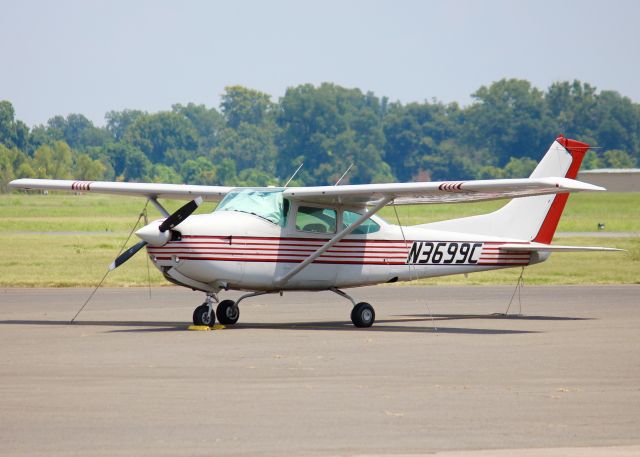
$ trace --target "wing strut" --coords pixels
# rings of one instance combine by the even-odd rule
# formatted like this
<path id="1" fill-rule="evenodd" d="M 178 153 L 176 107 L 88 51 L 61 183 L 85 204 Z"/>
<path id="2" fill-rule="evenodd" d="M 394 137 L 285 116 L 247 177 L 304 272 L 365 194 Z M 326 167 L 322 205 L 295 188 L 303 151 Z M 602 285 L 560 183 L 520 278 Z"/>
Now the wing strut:
<path id="1" fill-rule="evenodd" d="M 149 197 L 148 199 L 165 218 L 169 217 L 170 213 L 158 202 L 156 197 Z"/>
<path id="2" fill-rule="evenodd" d="M 381 200 L 369 211 L 362 215 L 352 224 L 345 228 L 328 241 L 312 254 L 286 274 L 276 279 L 275 283 L 277 287 L 283 287 L 292 277 L 296 275 L 338 242 L 343 238 L 349 234 L 390 202 L 394 198 L 387 196 Z"/>

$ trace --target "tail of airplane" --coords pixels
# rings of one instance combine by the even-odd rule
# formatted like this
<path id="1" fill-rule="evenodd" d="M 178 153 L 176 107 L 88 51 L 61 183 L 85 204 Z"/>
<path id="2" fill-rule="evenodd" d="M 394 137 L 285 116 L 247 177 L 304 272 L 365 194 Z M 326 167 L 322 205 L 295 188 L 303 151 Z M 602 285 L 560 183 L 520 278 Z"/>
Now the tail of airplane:
<path id="1" fill-rule="evenodd" d="M 422 228 L 504 237 L 547 244 L 551 242 L 568 198 L 569 194 L 561 194 L 536 196 L 514 199 L 498 210 L 491 213 L 421 225 Z M 585 143 L 559 136 L 553 143 L 530 177 L 534 178 L 551 177 L 563 177 L 575 179 L 585 154 L 590 147 Z"/>

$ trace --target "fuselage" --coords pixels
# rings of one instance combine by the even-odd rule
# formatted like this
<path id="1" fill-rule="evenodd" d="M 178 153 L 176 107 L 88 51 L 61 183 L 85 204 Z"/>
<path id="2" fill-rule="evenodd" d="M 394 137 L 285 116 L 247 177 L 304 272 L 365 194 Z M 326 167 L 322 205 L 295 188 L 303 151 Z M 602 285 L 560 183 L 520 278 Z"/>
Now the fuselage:
<path id="1" fill-rule="evenodd" d="M 148 246 L 148 253 L 155 264 L 169 280 L 192 288 L 203 289 L 205 284 L 212 290 L 218 288 L 258 291 L 281 290 L 325 290 L 333 287 L 343 288 L 489 270 L 527 265 L 545 260 L 546 256 L 527 252 L 501 252 L 498 247 L 503 243 L 525 242 L 519 240 L 432 230 L 419 226 L 402 227 L 390 224 L 374 216 L 375 229 L 371 233 L 351 234 L 339 241 L 322 255 L 283 285 L 276 283 L 279 279 L 332 238 L 334 234 L 321 232 L 308 230 L 313 224 L 303 227 L 296 223 L 298 207 L 292 205 L 284 222 L 275 223 L 260 216 L 240 211 L 215 211 L 211 214 L 193 215 L 177 227 L 180 235 L 163 246 Z M 337 227 L 347 224 L 347 214 L 358 209 L 334 207 Z"/>

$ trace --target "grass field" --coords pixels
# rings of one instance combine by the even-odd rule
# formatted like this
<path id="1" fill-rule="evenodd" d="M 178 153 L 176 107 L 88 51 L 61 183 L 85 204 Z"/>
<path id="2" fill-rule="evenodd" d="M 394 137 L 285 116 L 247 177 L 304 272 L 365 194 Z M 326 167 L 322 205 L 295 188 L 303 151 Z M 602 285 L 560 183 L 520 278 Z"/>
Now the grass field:
<path id="1" fill-rule="evenodd" d="M 106 196 L 57 194 L 43 195 L 0 195 L 0 287 L 41 287 L 92 286 L 98 282 L 117 253 L 144 206 L 144 199 Z M 640 237 L 580 238 L 562 238 L 561 244 L 603 245 L 627 249 L 624 253 L 580 253 L 554 254 L 549 261 L 526 269 L 525 280 L 527 284 L 591 284 L 640 283 Z M 640 232 L 640 194 L 607 194 L 579 194 L 571 197 L 559 226 L 559 231 L 580 232 L 594 232 L 599 222 L 606 223 L 606 232 Z M 470 204 L 446 205 L 428 205 L 398 208 L 400 222 L 407 225 L 470 215 L 491 211 L 501 206 L 501 201 Z M 111 286 L 145 286 L 150 278 L 152 285 L 168 285 L 153 265 L 147 270 L 146 255 L 137 255 L 123 267 L 111 273 L 104 285 Z M 451 276 L 418 281 L 422 284 L 502 284 L 515 283 L 520 270 L 508 269 L 462 276 Z M 397 222 L 392 208 L 385 208 L 382 216 L 392 223 Z M 206 202 L 197 212 L 204 213 L 211 211 L 215 205 Z M 165 203 L 168 209 L 175 209 L 184 202 L 170 201 Z M 150 219 L 159 217 L 158 212 L 150 206 L 147 213 Z M 137 241 L 135 235 L 129 244 Z"/>

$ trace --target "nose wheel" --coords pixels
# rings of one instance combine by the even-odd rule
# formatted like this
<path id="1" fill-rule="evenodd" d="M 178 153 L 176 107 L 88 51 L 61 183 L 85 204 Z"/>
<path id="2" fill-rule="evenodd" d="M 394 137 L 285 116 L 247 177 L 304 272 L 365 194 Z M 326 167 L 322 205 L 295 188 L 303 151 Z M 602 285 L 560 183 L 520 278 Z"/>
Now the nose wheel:
<path id="1" fill-rule="evenodd" d="M 213 326 L 215 323 L 215 314 L 208 303 L 203 303 L 194 310 L 193 317 L 193 321 L 194 325 L 199 326 Z"/>
<path id="2" fill-rule="evenodd" d="M 213 327 L 215 323 L 215 319 L 214 302 L 218 302 L 217 296 L 212 293 L 207 293 L 206 297 L 206 301 L 195 309 L 193 315 L 193 321 L 194 325 L 199 326 L 208 326 Z"/>

